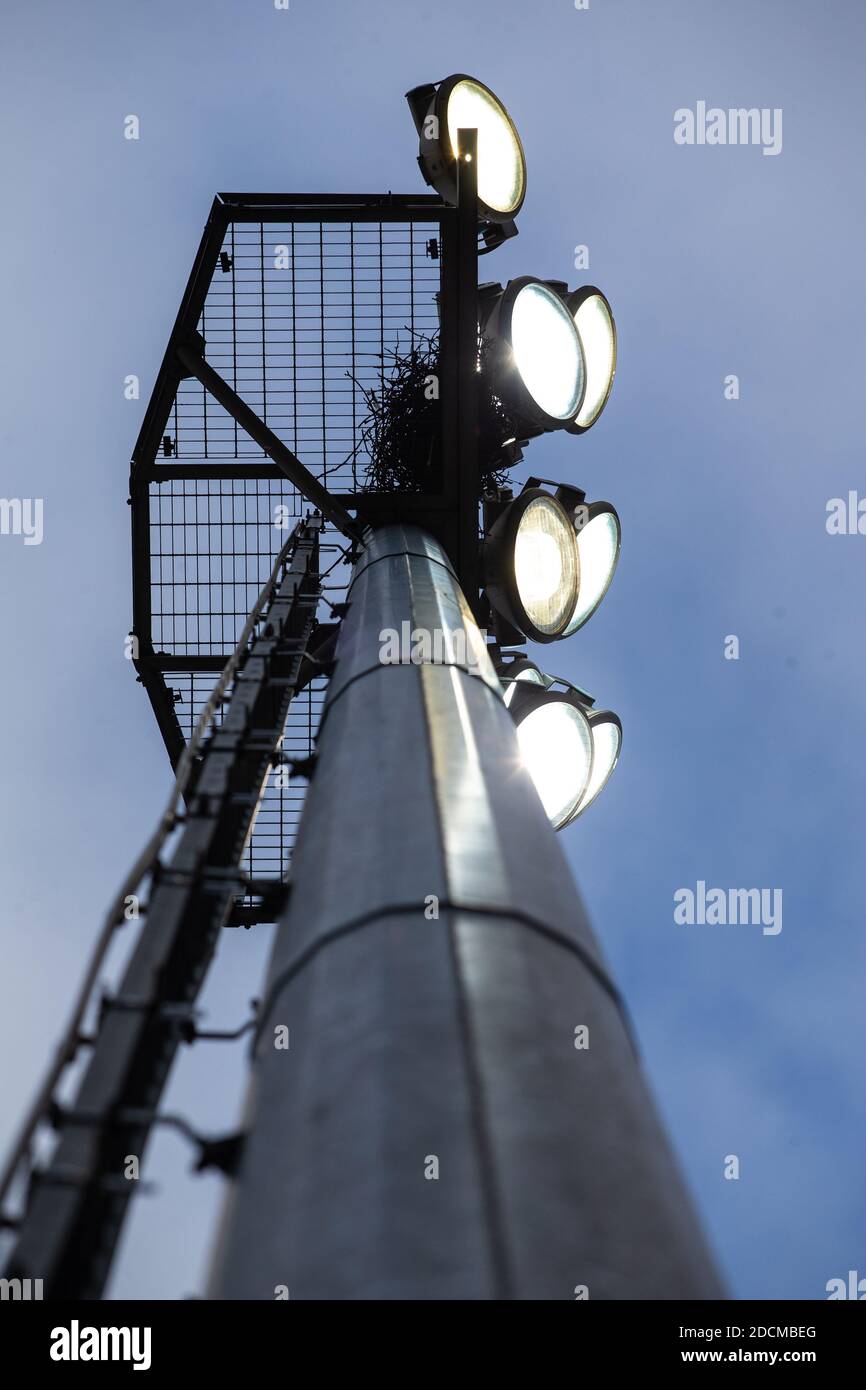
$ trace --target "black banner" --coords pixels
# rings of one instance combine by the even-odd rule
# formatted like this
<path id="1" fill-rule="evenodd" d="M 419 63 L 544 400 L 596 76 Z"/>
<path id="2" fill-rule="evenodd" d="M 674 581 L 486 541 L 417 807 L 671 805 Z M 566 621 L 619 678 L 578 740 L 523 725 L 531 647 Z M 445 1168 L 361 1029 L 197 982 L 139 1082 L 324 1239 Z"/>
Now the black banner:
<path id="1" fill-rule="evenodd" d="M 188 1370 L 228 1378 L 271 1363 L 288 1365 L 286 1353 L 322 1356 L 322 1342 L 302 1343 L 296 1338 L 314 1336 L 322 1329 L 322 1308 L 303 1302 L 221 1303 L 198 1300 L 163 1302 L 46 1303 L 23 1299 L 6 1299 L 0 1306 L 0 1337 L 5 1354 L 23 1368 L 61 1378 L 101 1371 L 155 1374 Z M 588 1301 L 571 1308 L 568 1318 L 557 1315 L 544 1331 L 581 1339 L 575 1344 L 582 1366 L 590 1354 L 608 1370 L 638 1369 L 645 1373 L 708 1365 L 810 1366 L 825 1375 L 852 1363 L 865 1328 L 859 1313 L 836 1302 L 605 1303 Z M 446 1365 L 453 1364 L 447 1342 L 439 1342 L 441 1311 L 426 1314 Z M 349 1330 L 355 1331 L 358 1304 L 327 1312 L 328 1321 L 349 1319 Z M 497 1345 L 486 1335 L 479 1347 L 486 1361 Z M 429 1376 L 435 1356 L 425 1338 L 424 1367 Z M 372 1305 L 365 1304 L 361 1331 L 369 1333 Z M 503 1352 L 514 1346 L 510 1337 L 502 1342 Z M 324 1343 L 324 1355 L 331 1356 L 332 1342 Z M 407 1310 L 402 1304 L 398 1315 L 403 1323 Z M 372 1354 L 381 1365 L 382 1348 Z"/>

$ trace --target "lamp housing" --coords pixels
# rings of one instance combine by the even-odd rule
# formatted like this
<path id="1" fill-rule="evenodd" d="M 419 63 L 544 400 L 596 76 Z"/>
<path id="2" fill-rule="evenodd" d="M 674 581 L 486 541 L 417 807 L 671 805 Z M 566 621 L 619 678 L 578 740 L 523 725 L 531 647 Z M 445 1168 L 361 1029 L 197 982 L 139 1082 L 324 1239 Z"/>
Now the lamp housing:
<path id="1" fill-rule="evenodd" d="M 571 519 L 562 504 L 548 492 L 537 488 L 526 490 L 504 505 L 483 543 L 482 563 L 484 584 L 490 604 L 514 628 L 527 637 L 542 643 L 555 641 L 565 629 L 578 601 L 580 582 L 580 561 L 576 535 Z"/>
<path id="2" fill-rule="evenodd" d="M 587 385 L 582 343 L 565 300 L 551 285 L 538 277 L 524 276 L 510 281 L 503 290 L 499 285 L 482 285 L 479 295 L 479 315 L 482 343 L 481 358 L 484 369 L 490 373 L 492 392 L 502 400 L 508 410 L 525 428 L 520 431 L 526 436 L 571 427 L 580 410 Z"/>
<path id="3" fill-rule="evenodd" d="M 613 711 L 595 709 L 593 696 L 566 681 L 546 674 L 525 656 L 498 662 L 496 669 L 503 687 L 503 699 L 517 727 L 521 749 L 555 829 L 562 829 L 580 816 L 602 791 L 616 767 L 622 744 L 622 727 L 620 719 Z M 591 754 L 585 778 L 586 751 L 584 725 L 589 734 Z M 570 746 L 572 765 L 568 761 L 568 752 L 562 745 L 563 733 Z M 527 722 L 531 717 L 535 725 L 530 738 Z M 567 781 L 571 772 L 572 784 Z"/>
<path id="4" fill-rule="evenodd" d="M 448 204 L 456 205 L 458 200 L 457 167 L 459 152 L 456 148 L 457 130 L 475 128 L 478 132 L 478 194 L 479 216 L 484 221 L 510 223 L 522 207 L 526 190 L 526 161 L 518 132 L 504 105 L 490 88 L 475 78 L 458 72 L 435 84 L 424 84 L 406 94 L 420 140 L 419 164 L 424 178 Z"/>
<path id="5" fill-rule="evenodd" d="M 576 817 L 591 781 L 594 751 L 593 737 L 587 716 L 587 709 L 574 688 L 553 689 L 554 678 L 547 676 L 525 658 L 498 667 L 501 680 L 513 693 L 507 705 L 515 724 L 520 751 L 553 828 L 561 830 Z"/>

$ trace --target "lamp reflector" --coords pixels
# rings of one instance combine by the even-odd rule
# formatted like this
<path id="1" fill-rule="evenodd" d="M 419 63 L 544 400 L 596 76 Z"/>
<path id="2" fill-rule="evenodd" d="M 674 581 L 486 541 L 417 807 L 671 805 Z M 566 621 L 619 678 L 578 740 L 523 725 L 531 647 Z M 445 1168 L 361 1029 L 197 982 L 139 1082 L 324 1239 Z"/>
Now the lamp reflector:
<path id="1" fill-rule="evenodd" d="M 526 174 L 524 155 L 516 129 L 502 103 L 484 85 L 469 77 L 463 77 L 453 86 L 447 99 L 447 123 L 449 140 L 453 154 L 459 159 L 458 134 L 459 129 L 477 129 L 478 197 L 489 208 L 505 216 L 511 216 L 520 208 L 525 194 Z"/>
<path id="2" fill-rule="evenodd" d="M 616 512 L 606 504 L 601 504 L 602 509 L 591 508 L 590 518 L 577 533 L 577 545 L 579 556 L 580 587 L 575 607 L 563 634 L 568 637 L 578 630 L 598 608 L 611 583 L 618 561 L 621 542 L 620 525 Z"/>
<path id="3" fill-rule="evenodd" d="M 593 742 L 593 756 L 591 774 L 575 815 L 582 814 L 604 787 L 612 774 L 620 753 L 622 738 L 622 731 L 619 719 L 609 711 L 592 711 L 588 716 Z"/>
<path id="4" fill-rule="evenodd" d="M 531 775 L 551 825 L 558 830 L 569 822 L 575 815 L 590 781 L 593 755 L 593 741 L 588 722 L 582 710 L 575 704 L 552 697 L 535 705 L 517 724 L 516 730 L 522 759 Z"/>
<path id="5" fill-rule="evenodd" d="M 519 601 L 532 626 L 545 636 L 559 634 L 573 609 L 579 593 L 579 560 L 574 531 L 563 508 L 549 495 L 541 493 L 532 499 L 520 518 L 514 541 L 514 580 Z"/>
<path id="6" fill-rule="evenodd" d="M 578 291 L 571 301 L 574 306 L 574 321 L 583 349 L 586 377 L 586 389 L 582 403 L 573 424 L 579 432 L 588 429 L 595 423 L 603 409 L 611 392 L 616 366 L 617 339 L 614 319 L 609 305 L 604 295 L 591 287 L 586 291 Z"/>
<path id="7" fill-rule="evenodd" d="M 584 361 L 580 338 L 574 321 L 562 300 L 543 282 L 529 281 L 517 292 L 511 311 L 511 345 L 514 363 L 525 388 L 536 405 L 554 420 L 564 422 L 574 418 L 581 404 L 584 387 Z"/>

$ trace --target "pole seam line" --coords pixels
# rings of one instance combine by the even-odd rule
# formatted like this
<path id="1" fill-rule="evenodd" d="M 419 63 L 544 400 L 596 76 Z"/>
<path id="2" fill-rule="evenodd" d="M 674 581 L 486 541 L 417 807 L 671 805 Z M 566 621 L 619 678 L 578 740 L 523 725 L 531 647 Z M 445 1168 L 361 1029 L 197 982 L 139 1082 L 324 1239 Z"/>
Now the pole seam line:
<path id="1" fill-rule="evenodd" d="M 355 573 L 347 589 L 347 599 L 354 586 L 368 570 L 387 559 L 410 557 L 417 558 L 436 565 L 445 570 L 453 582 L 456 583 L 456 577 L 451 565 L 428 554 L 411 550 L 397 550 L 376 556 Z"/>
<path id="2" fill-rule="evenodd" d="M 481 672 L 458 662 L 410 662 L 378 663 L 357 672 L 347 679 L 334 696 L 328 696 L 321 718 L 317 738 L 321 738 L 321 733 L 328 713 L 350 687 L 362 679 L 382 671 L 391 671 L 396 667 L 418 670 L 424 667 L 447 668 L 455 669 L 468 676 L 481 681 L 495 697 L 496 692 Z"/>
<path id="3" fill-rule="evenodd" d="M 491 919 L 512 920 L 548 939 L 576 956 L 608 995 L 620 1014 L 625 1030 L 636 1053 L 637 1049 L 632 1026 L 621 995 L 611 980 L 583 946 L 561 930 L 518 909 L 455 902 L 447 898 L 440 898 L 438 906 L 446 911 Z M 417 899 L 408 902 L 381 906 L 328 929 L 307 946 L 281 971 L 267 993 L 252 1041 L 251 1054 L 255 1052 L 266 1020 L 283 988 L 321 949 L 344 936 L 392 916 L 417 914 L 419 907 Z"/>
<path id="4" fill-rule="evenodd" d="M 487 1215 L 487 1232 L 495 1291 L 500 1300 L 514 1299 L 515 1283 L 511 1267 L 493 1149 L 488 1124 L 484 1090 L 461 965 L 454 916 L 447 918 L 448 943 L 455 989 L 457 1020 L 463 1043 L 462 1051 L 470 1102 L 472 1125 L 475 1132 L 482 1190 L 482 1203 Z M 442 807 L 432 724 L 433 711 L 422 671 L 419 675 L 421 697 L 425 712 L 425 732 L 433 793 L 446 881 L 450 889 L 449 847 Z M 412 564 L 406 558 L 413 615 L 414 613 L 414 590 Z"/>

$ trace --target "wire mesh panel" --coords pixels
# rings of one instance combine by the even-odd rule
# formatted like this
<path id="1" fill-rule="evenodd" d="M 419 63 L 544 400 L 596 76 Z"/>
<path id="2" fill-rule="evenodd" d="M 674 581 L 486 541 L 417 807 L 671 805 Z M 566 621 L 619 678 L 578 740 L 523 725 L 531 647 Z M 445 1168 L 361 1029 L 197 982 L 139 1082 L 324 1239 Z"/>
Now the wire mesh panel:
<path id="1" fill-rule="evenodd" d="M 160 643 L 164 656 L 212 658 L 211 665 L 220 663 L 233 647 L 285 541 L 286 528 L 274 524 L 269 508 L 300 506 L 303 500 L 277 483 L 228 480 L 216 482 L 169 483 L 157 490 L 165 494 L 152 522 L 155 550 L 151 564 L 163 577 L 154 583 L 153 641 Z M 241 867 L 254 879 L 280 879 L 286 874 L 305 795 L 305 782 L 289 778 L 287 765 L 270 773 Z M 301 760 L 313 752 L 328 682 L 316 677 L 291 702 L 283 734 L 282 749 L 288 760 Z M 188 669 L 175 664 L 165 677 L 183 737 L 188 741 L 217 679 L 216 671 Z M 319 619 L 328 621 L 332 605 L 344 599 L 349 572 L 344 539 L 324 534 L 319 547 L 323 597 Z M 191 521 L 194 506 L 220 517 L 216 522 Z"/>
<path id="2" fill-rule="evenodd" d="M 296 454 L 332 490 L 355 491 L 363 486 L 366 464 L 359 427 L 367 412 L 364 392 L 382 387 L 393 354 L 406 351 L 417 336 L 430 336 L 438 327 L 436 296 L 440 285 L 437 223 L 304 223 L 230 224 L 199 323 L 208 361 Z M 263 457 L 262 451 L 196 380 L 188 379 L 180 384 L 163 446 L 163 458 L 233 461 Z"/>
<path id="3" fill-rule="evenodd" d="M 172 480 L 152 486 L 151 517 L 151 583 L 152 639 L 156 650 L 175 657 L 212 655 L 216 658 L 227 658 L 287 536 L 302 515 L 311 509 L 287 481 L 246 479 L 227 475 L 225 479 Z"/>

